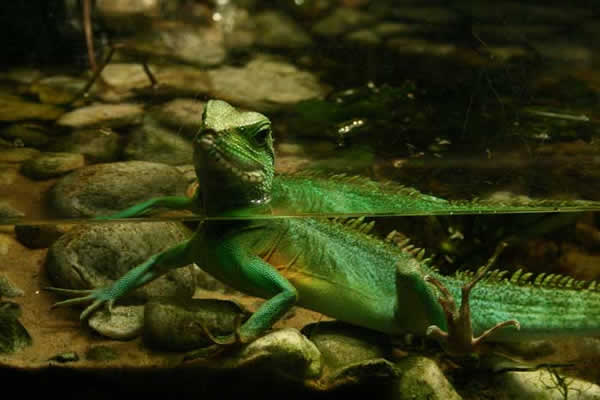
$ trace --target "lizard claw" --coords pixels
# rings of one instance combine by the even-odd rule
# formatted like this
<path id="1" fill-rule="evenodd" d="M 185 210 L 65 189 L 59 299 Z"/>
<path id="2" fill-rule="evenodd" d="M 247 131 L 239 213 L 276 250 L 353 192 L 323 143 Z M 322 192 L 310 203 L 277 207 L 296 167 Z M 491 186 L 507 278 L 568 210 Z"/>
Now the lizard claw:
<path id="1" fill-rule="evenodd" d="M 441 294 L 438 300 L 446 316 L 447 326 L 447 331 L 442 330 L 438 325 L 430 325 L 426 330 L 426 335 L 438 341 L 445 349 L 449 354 L 458 355 L 477 353 L 482 343 L 491 337 L 501 329 L 507 326 L 513 326 L 520 330 L 520 325 L 518 321 L 514 320 L 509 320 L 498 323 L 477 337 L 474 337 L 471 323 L 469 299 L 470 294 L 475 285 L 482 279 L 505 247 L 506 243 L 502 242 L 498 247 L 484 268 L 471 281 L 466 283 L 462 288 L 462 296 L 460 308 L 457 310 L 456 303 L 451 293 L 439 280 L 434 277 L 429 275 L 425 276 L 424 280 L 437 288 Z"/>
<path id="2" fill-rule="evenodd" d="M 79 290 L 75 289 L 67 289 L 52 287 L 45 287 L 44 290 L 67 296 L 72 296 L 72 298 L 54 303 L 51 307 L 51 309 L 68 305 L 81 304 L 92 302 L 89 306 L 84 309 L 80 316 L 80 320 L 84 321 L 96 310 L 104 304 L 106 305 L 108 311 L 111 312 L 114 304 L 115 299 L 107 297 L 108 289 L 104 288 L 96 289 L 83 289 Z"/>

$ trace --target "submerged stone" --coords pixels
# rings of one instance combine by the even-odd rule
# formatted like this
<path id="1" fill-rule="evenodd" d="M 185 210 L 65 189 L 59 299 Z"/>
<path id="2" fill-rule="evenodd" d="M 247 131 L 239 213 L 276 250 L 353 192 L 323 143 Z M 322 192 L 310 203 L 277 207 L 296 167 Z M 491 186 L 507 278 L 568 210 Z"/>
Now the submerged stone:
<path id="1" fill-rule="evenodd" d="M 208 71 L 213 87 L 211 91 L 212 96 L 247 108 L 259 111 L 273 111 L 296 103 L 300 101 L 323 96 L 327 90 L 311 72 L 300 70 L 294 65 L 281 61 L 275 60 L 265 56 L 259 56 L 242 67 L 236 67 L 226 66 Z"/>
<path id="2" fill-rule="evenodd" d="M 208 299 L 191 299 L 183 300 L 169 298 L 171 299 L 156 299 L 149 302 L 145 308 L 144 321 L 144 340 L 150 347 L 160 349 L 175 351 L 187 351 L 211 345 L 211 341 L 204 332 L 203 327 L 214 336 L 228 335 L 234 332 L 237 319 L 241 324 L 249 317 L 250 313 L 234 302 L 224 300 Z"/>
<path id="3" fill-rule="evenodd" d="M 85 162 L 83 155 L 70 153 L 46 152 L 35 158 L 25 161 L 22 166 L 21 171 L 24 175 L 30 178 L 40 180 L 47 179 L 65 174 L 66 173 L 84 166 Z"/>
<path id="4" fill-rule="evenodd" d="M 92 165 L 80 169 L 60 179 L 50 191 L 49 198 L 51 207 L 62 217 L 84 217 L 108 215 L 154 197 L 166 196 L 183 195 L 187 186 L 187 181 L 184 175 L 175 168 L 164 164 L 139 161 L 130 161 L 105 164 Z"/>
<path id="5" fill-rule="evenodd" d="M 144 110 L 142 105 L 134 104 L 124 104 L 96 104 L 76 109 L 63 115 L 57 122 L 57 125 L 74 128 L 92 128 L 96 127 L 111 128 L 128 126 L 141 124 Z"/>
<path id="6" fill-rule="evenodd" d="M 52 121 L 58 119 L 65 111 L 61 108 L 53 105 L 36 103 L 27 101 L 16 96 L 0 94 L 0 122 L 32 120 L 47 120 Z"/>
<path id="7" fill-rule="evenodd" d="M 162 163 L 172 165 L 193 164 L 193 147 L 192 142 L 178 134 L 176 130 L 172 130 L 162 126 L 151 118 L 146 118 L 145 123 L 131 133 L 129 142 L 124 151 L 125 158 L 131 160 L 139 160 Z"/>
<path id="8" fill-rule="evenodd" d="M 182 242 L 191 236 L 191 232 L 181 224 L 176 222 L 134 222 L 130 223 L 114 223 L 83 225 L 74 228 L 57 240 L 49 249 L 46 261 L 46 270 L 53 285 L 60 288 L 83 289 L 106 287 L 121 277 L 127 272 L 153 255 Z M 172 270 L 150 283 L 132 292 L 132 297 L 143 299 L 159 296 L 177 296 L 183 298 L 190 298 L 194 292 L 194 280 L 192 266 Z"/>
<path id="9" fill-rule="evenodd" d="M 0 353 L 13 353 L 24 348 L 32 344 L 32 339 L 19 320 L 21 312 L 20 307 L 18 304 L 10 302 L 0 302 Z"/>
<path id="10" fill-rule="evenodd" d="M 120 138 L 118 134 L 109 128 L 98 128 L 94 129 L 88 129 L 76 130 L 66 137 L 57 138 L 50 147 L 51 151 L 74 153 L 82 154 L 87 161 L 95 163 L 116 161 L 119 156 L 120 148 L 119 144 Z"/>
<path id="11" fill-rule="evenodd" d="M 130 340 L 142 334 L 144 323 L 144 306 L 139 305 L 135 306 L 114 306 L 110 312 L 106 309 L 99 310 L 89 318 L 88 323 L 91 328 L 103 336 L 118 340 Z"/>

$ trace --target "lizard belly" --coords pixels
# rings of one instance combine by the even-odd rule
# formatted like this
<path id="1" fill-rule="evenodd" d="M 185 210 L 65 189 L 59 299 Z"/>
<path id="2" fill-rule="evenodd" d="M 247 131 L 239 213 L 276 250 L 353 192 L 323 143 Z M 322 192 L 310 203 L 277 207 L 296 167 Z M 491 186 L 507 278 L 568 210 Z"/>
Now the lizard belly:
<path id="1" fill-rule="evenodd" d="M 395 323 L 394 316 L 394 308 L 395 300 L 394 296 L 384 296 L 365 293 L 358 290 L 340 285 L 317 276 L 313 276 L 307 273 L 296 271 L 284 273 L 284 275 L 298 291 L 298 305 L 321 313 L 342 321 L 386 333 L 398 333 L 398 328 Z"/>

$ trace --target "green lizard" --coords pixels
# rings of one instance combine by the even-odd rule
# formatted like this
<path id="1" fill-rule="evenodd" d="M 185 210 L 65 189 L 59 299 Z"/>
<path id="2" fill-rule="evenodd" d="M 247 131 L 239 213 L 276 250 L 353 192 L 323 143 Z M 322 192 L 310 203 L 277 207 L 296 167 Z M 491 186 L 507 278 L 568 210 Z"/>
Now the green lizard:
<path id="1" fill-rule="evenodd" d="M 189 240 L 149 258 L 108 287 L 88 290 L 50 289 L 75 298 L 57 302 L 56 306 L 92 302 L 80 315 L 83 320 L 104 303 L 110 308 L 119 298 L 170 270 L 195 262 L 209 273 L 238 290 L 267 299 L 259 309 L 231 336 L 214 339 L 218 343 L 247 342 L 261 335 L 295 304 L 312 309 L 344 321 L 394 335 L 408 332 L 435 337 L 451 353 L 467 353 L 477 351 L 484 339 L 491 338 L 498 341 L 515 341 L 561 335 L 592 335 L 600 333 L 600 293 L 596 292 L 594 283 L 577 282 L 567 277 L 541 274 L 534 279 L 531 274 L 518 271 L 507 279 L 502 272 L 489 270 L 503 245 L 499 246 L 487 265 L 476 275 L 465 273 L 449 276 L 440 275 L 421 252 L 380 240 L 368 234 L 373 225 L 358 219 L 342 222 L 325 218 L 206 219 Z M 206 211 L 209 215 L 244 215 L 249 210 L 255 215 L 268 214 L 274 208 L 298 201 L 302 210 L 332 212 L 356 211 L 356 204 L 364 212 L 388 211 L 394 207 L 408 206 L 423 210 L 453 207 L 466 210 L 467 203 L 454 204 L 396 185 L 379 185 L 362 179 L 354 186 L 352 179 L 336 178 L 329 182 L 303 177 L 276 177 L 274 173 L 274 154 L 269 120 L 263 115 L 252 112 L 240 112 L 222 101 L 211 101 L 206 105 L 203 126 L 195 139 L 195 164 L 200 186 L 194 199 L 171 197 L 149 201 L 108 218 L 120 218 L 138 215 L 156 207 L 187 208 Z M 453 299 L 462 296 L 460 309 L 456 310 Z M 352 187 L 371 187 L 368 191 Z"/>

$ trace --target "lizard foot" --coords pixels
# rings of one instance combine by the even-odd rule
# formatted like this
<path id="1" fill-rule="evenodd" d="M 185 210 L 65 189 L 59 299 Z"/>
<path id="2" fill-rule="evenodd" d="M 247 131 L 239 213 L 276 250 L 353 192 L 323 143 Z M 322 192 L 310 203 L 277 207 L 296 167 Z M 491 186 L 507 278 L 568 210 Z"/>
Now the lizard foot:
<path id="1" fill-rule="evenodd" d="M 54 308 L 68 305 L 81 304 L 92 302 L 92 304 L 85 308 L 79 317 L 82 321 L 88 318 L 93 312 L 104 304 L 105 304 L 109 312 L 112 312 L 112 309 L 115 299 L 111 298 L 109 288 L 89 289 L 85 290 L 67 289 L 52 287 L 46 287 L 44 290 L 56 293 L 60 295 L 75 297 L 73 298 L 54 303 L 51 308 Z"/>
<path id="2" fill-rule="evenodd" d="M 207 358 L 214 357 L 221 354 L 226 350 L 232 348 L 237 347 L 250 341 L 242 339 L 240 332 L 241 320 L 241 315 L 235 315 L 234 326 L 234 331 L 231 335 L 217 336 L 213 335 L 204 324 L 200 324 L 200 326 L 206 336 L 212 343 L 211 345 L 185 353 L 184 360 L 186 361 L 199 358 Z"/>
<path id="3" fill-rule="evenodd" d="M 429 275 L 425 276 L 425 280 L 436 287 L 440 291 L 441 295 L 438 300 L 446 316 L 448 330 L 446 332 L 436 325 L 429 326 L 426 331 L 426 335 L 435 339 L 442 345 L 448 354 L 455 355 L 463 355 L 467 354 L 478 353 L 481 344 L 492 336 L 501 329 L 507 326 L 513 326 L 520 330 L 520 325 L 518 321 L 514 320 L 509 320 L 501 322 L 483 332 L 480 336 L 474 337 L 471 323 L 469 299 L 470 294 L 476 284 L 483 278 L 507 244 L 502 241 L 498 246 L 486 265 L 473 280 L 465 284 L 462 288 L 462 296 L 460 308 L 457 310 L 456 304 L 452 295 L 444 285 L 437 279 Z"/>

